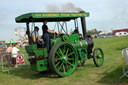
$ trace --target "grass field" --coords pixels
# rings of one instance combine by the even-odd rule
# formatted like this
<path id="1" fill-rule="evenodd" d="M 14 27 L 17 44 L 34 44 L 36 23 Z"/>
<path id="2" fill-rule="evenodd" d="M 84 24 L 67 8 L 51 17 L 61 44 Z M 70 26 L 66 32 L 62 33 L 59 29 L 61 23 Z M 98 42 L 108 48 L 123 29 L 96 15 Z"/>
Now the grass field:
<path id="1" fill-rule="evenodd" d="M 71 75 L 63 78 L 58 78 L 54 75 L 50 74 L 49 72 L 45 72 L 42 74 L 36 73 L 38 72 L 33 72 L 28 68 L 20 70 L 11 71 L 10 77 L 7 72 L 3 73 L 4 72 L 0 72 L 0 85 L 128 85 L 128 78 L 119 79 L 122 74 L 122 67 L 121 54 L 121 50 L 124 48 L 128 47 L 128 36 L 126 37 L 116 37 L 112 38 L 96 39 L 94 41 L 95 47 L 100 47 L 103 49 L 105 57 L 104 65 L 101 67 L 95 67 L 95 66 L 92 59 L 86 61 L 85 65 L 82 67 L 78 67 L 75 72 Z M 1 71 L 1 67 L 0 69 Z"/>

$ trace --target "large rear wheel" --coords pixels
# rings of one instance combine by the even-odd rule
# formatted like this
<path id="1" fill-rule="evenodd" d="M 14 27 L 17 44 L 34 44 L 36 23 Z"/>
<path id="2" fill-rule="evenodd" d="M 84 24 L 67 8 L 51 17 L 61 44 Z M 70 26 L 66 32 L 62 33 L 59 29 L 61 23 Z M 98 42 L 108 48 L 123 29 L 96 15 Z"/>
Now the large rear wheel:
<path id="1" fill-rule="evenodd" d="M 62 43 L 57 43 L 59 44 L 54 45 L 50 52 L 49 57 L 49 66 L 52 71 L 58 75 L 62 77 L 65 76 L 72 74 L 75 70 L 77 66 L 77 60 L 78 62 L 77 56 L 77 52 L 73 46 L 69 43 L 65 42 L 60 42 Z"/>

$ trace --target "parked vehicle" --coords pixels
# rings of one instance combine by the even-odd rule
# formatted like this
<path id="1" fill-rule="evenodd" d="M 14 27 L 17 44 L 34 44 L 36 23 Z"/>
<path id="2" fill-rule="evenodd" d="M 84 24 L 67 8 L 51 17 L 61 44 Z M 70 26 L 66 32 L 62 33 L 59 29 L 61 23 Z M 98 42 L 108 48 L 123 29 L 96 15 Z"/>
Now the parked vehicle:
<path id="1" fill-rule="evenodd" d="M 16 22 L 19 23 L 26 23 L 28 37 L 29 41 L 29 45 L 25 47 L 25 48 L 27 52 L 30 57 L 30 66 L 32 70 L 39 71 L 39 72 L 49 70 L 49 69 L 54 73 L 62 77 L 65 76 L 72 74 L 78 66 L 83 66 L 86 60 L 92 58 L 94 62 L 94 64 L 98 67 L 102 66 L 104 61 L 104 54 L 101 48 L 95 48 L 94 51 L 92 51 L 94 46 L 93 45 L 93 41 L 91 38 L 91 36 L 86 34 L 86 28 L 85 17 L 89 17 L 89 13 L 85 12 L 80 12 L 76 13 L 70 12 L 62 12 L 56 13 L 58 12 L 53 13 L 41 12 L 36 12 L 34 13 L 30 13 L 24 14 L 20 16 L 16 17 Z M 49 33 L 50 37 L 50 42 L 51 48 L 49 53 L 48 53 L 46 48 L 42 47 L 43 48 L 38 48 L 36 43 L 30 35 L 29 23 L 37 23 L 45 21 L 46 20 L 49 22 L 56 22 L 57 24 L 58 32 L 59 32 L 58 34 L 54 33 Z M 68 34 L 67 26 L 66 22 L 72 21 L 70 20 L 74 20 L 74 25 L 75 29 L 74 33 L 70 34 Z M 80 18 L 81 20 L 82 31 L 83 35 L 79 34 L 79 29 L 78 24 L 79 24 L 77 20 Z M 59 23 L 62 22 L 64 23 Z"/>

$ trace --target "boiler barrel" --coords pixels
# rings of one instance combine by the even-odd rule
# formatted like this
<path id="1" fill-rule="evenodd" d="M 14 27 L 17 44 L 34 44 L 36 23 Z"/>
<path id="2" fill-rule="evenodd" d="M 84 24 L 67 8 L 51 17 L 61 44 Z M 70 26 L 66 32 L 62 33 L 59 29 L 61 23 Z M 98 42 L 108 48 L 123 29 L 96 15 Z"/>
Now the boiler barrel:
<path id="1" fill-rule="evenodd" d="M 82 48 L 87 48 L 88 46 L 88 44 L 86 40 L 81 40 L 83 41 L 78 41 L 74 43 L 73 42 L 73 46 L 77 49 Z"/>

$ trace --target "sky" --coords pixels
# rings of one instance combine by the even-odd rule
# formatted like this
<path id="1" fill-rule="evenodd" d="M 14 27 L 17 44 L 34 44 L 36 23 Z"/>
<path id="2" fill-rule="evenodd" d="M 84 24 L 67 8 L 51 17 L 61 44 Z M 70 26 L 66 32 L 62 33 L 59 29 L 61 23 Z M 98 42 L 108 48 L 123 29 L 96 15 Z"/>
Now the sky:
<path id="1" fill-rule="evenodd" d="M 7 40 L 14 39 L 18 39 L 18 38 L 14 33 L 14 29 L 18 27 L 21 28 L 25 27 L 25 24 L 17 23 L 15 22 L 15 18 L 20 15 L 23 14 L 31 12 L 47 12 L 47 7 L 51 5 L 51 6 L 54 5 L 58 7 L 60 7 L 65 4 L 70 3 L 74 4 L 76 7 L 81 8 L 85 11 L 90 13 L 90 16 L 86 18 L 87 30 L 94 29 L 105 31 L 107 32 L 112 30 L 117 29 L 128 28 L 128 9 L 128 0 L 0 0 L 0 36 L 0 40 Z M 41 31 L 40 34 L 41 36 Z"/>

